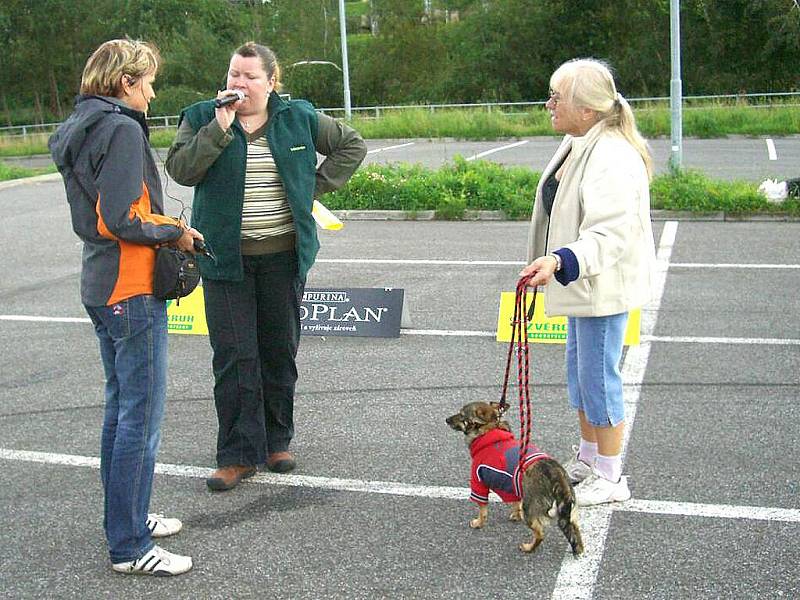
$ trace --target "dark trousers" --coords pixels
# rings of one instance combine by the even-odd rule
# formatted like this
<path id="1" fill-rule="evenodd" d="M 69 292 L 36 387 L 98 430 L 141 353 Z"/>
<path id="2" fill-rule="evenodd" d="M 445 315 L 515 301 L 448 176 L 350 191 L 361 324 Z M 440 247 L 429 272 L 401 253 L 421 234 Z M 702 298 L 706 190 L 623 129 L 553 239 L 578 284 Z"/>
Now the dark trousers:
<path id="1" fill-rule="evenodd" d="M 297 379 L 296 357 L 300 333 L 300 307 L 305 283 L 298 278 L 296 255 L 293 251 L 254 256 L 243 256 L 244 280 L 239 282 L 204 280 L 203 285 L 206 315 L 211 346 L 213 350 L 214 394 L 219 427 L 217 446 L 217 465 L 221 467 L 237 464 L 254 465 L 264 463 L 268 454 L 287 450 L 294 433 L 293 412 L 295 383 Z"/>

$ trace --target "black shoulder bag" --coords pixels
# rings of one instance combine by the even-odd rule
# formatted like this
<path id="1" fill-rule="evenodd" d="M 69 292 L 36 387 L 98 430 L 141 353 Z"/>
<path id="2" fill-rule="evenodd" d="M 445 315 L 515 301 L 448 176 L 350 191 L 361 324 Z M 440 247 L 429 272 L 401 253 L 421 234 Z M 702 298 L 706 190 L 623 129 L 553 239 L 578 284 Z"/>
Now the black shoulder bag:
<path id="1" fill-rule="evenodd" d="M 154 271 L 153 293 L 155 297 L 163 300 L 172 299 L 179 299 L 188 295 L 196 288 L 200 279 L 199 267 L 195 256 L 170 246 L 162 246 L 156 249 L 156 259 Z"/>

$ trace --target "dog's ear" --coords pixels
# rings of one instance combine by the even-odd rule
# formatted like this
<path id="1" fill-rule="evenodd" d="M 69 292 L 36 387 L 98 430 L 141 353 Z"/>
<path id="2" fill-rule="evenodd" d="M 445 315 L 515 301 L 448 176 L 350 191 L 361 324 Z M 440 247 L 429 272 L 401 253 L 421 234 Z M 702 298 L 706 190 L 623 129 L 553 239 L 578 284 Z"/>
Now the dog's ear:
<path id="1" fill-rule="evenodd" d="M 508 406 L 502 404 L 498 402 L 490 402 L 489 405 L 496 410 L 497 418 L 498 420 L 502 418 Z"/>
<path id="2" fill-rule="evenodd" d="M 494 403 L 484 403 L 477 408 L 476 412 L 476 416 L 482 420 L 484 424 L 496 422 L 499 418 L 500 414 Z"/>

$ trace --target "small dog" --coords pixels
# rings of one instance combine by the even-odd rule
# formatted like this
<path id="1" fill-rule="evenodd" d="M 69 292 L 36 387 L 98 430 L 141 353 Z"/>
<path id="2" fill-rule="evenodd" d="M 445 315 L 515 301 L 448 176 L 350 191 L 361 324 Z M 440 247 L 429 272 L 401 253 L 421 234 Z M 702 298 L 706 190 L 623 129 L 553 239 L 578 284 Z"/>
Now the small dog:
<path id="1" fill-rule="evenodd" d="M 574 491 L 566 473 L 559 463 L 531 445 L 521 467 L 519 461 L 520 443 L 511 432 L 508 423 L 502 420 L 503 410 L 499 403 L 472 402 L 462 407 L 458 413 L 447 418 L 446 422 L 453 429 L 464 433 L 473 459 L 471 473 L 471 500 L 477 503 L 479 508 L 478 517 L 470 521 L 470 528 L 483 528 L 488 518 L 488 496 L 490 489 L 499 495 L 503 502 L 513 504 L 509 520 L 523 520 L 533 533 L 533 542 L 520 544 L 520 551 L 533 553 L 544 539 L 544 528 L 556 515 L 559 527 L 569 542 L 574 556 L 580 555 L 584 548 L 577 520 Z"/>

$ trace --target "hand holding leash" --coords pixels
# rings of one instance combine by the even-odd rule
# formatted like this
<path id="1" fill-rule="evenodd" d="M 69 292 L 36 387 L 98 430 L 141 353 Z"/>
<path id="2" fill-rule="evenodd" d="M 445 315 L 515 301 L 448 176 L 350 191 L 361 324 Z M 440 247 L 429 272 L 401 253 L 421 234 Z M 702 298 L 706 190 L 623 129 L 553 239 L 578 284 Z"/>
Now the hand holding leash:
<path id="1" fill-rule="evenodd" d="M 548 284 L 552 278 L 558 267 L 558 261 L 554 255 L 550 254 L 545 256 L 540 256 L 522 270 L 519 274 L 521 278 L 527 278 L 527 287 L 536 287 Z"/>

